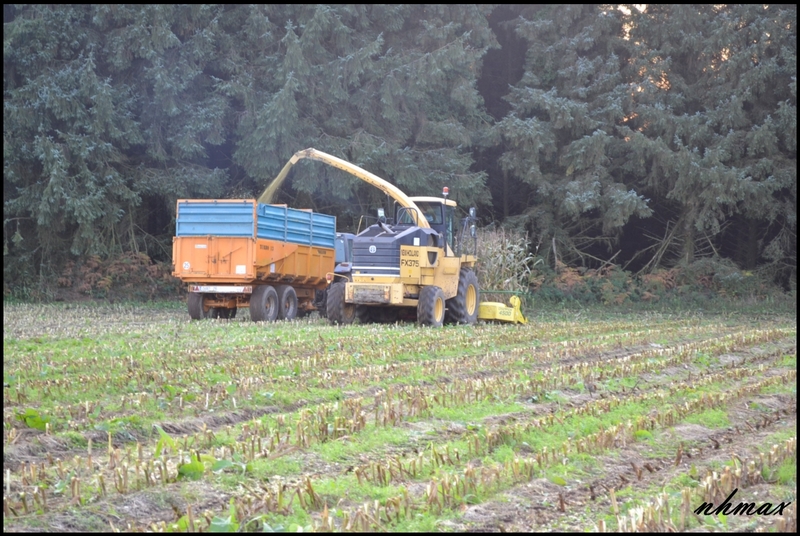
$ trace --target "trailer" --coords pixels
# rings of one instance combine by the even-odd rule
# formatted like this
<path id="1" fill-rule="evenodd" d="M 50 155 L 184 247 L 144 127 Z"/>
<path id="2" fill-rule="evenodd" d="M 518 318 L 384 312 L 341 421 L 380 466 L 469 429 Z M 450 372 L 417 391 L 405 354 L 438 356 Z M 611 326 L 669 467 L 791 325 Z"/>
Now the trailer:
<path id="1" fill-rule="evenodd" d="M 253 321 L 289 320 L 325 306 L 327 283 L 326 275 L 335 271 L 336 220 L 334 216 L 277 205 L 259 203 L 254 199 L 181 199 L 177 201 L 176 234 L 173 240 L 173 275 L 188 285 L 188 311 L 191 319 L 214 318 L 233 318 L 239 308 L 248 307 Z"/>

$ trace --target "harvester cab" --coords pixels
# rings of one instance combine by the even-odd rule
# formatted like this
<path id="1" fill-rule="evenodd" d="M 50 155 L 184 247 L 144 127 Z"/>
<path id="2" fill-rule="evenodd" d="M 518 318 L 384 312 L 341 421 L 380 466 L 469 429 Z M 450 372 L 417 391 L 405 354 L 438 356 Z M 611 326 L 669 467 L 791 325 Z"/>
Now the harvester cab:
<path id="1" fill-rule="evenodd" d="M 424 217 L 428 224 L 439 236 L 439 240 L 443 242 L 446 256 L 459 256 L 468 249 L 474 254 L 476 247 L 476 231 L 475 227 L 476 215 L 474 207 L 470 209 L 469 215 L 459 220 L 456 214 L 457 206 L 456 202 L 447 198 L 450 189 L 445 186 L 442 198 L 430 197 L 411 197 L 420 213 L 395 204 L 395 221 L 400 225 L 416 226 L 420 218 Z M 467 232 L 472 238 L 472 247 L 466 242 Z"/>

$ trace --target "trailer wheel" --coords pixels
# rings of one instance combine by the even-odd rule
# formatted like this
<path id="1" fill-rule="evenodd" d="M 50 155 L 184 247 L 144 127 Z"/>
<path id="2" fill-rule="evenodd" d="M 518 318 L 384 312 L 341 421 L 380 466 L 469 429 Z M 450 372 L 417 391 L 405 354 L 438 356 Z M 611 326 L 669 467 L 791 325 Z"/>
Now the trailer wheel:
<path id="1" fill-rule="evenodd" d="M 278 319 L 287 320 L 293 320 L 297 317 L 298 309 L 298 299 L 295 289 L 288 285 L 282 285 L 277 287 L 278 303 Z"/>
<path id="2" fill-rule="evenodd" d="M 419 324 L 423 326 L 442 327 L 445 315 L 445 301 L 444 294 L 441 288 L 437 286 L 426 286 L 420 290 L 417 312 L 417 319 Z"/>
<path id="3" fill-rule="evenodd" d="M 199 293 L 189 293 L 187 303 L 189 316 L 193 320 L 201 320 L 208 317 L 208 313 L 203 310 L 204 295 Z"/>
<path id="4" fill-rule="evenodd" d="M 346 283 L 343 282 L 333 283 L 330 287 L 329 286 L 326 306 L 327 318 L 331 324 L 352 324 L 356 317 L 356 304 L 349 304 L 345 302 L 345 287 Z"/>
<path id="5" fill-rule="evenodd" d="M 473 325 L 477 322 L 480 294 L 478 280 L 476 274 L 470 269 L 466 268 L 462 268 L 459 275 L 457 295 L 446 302 L 447 308 L 445 321 L 449 324 L 464 324 Z"/>
<path id="6" fill-rule="evenodd" d="M 278 315 L 279 305 L 277 292 L 272 286 L 266 285 L 258 285 L 253 291 L 251 295 L 249 308 L 252 321 L 275 321 Z"/>

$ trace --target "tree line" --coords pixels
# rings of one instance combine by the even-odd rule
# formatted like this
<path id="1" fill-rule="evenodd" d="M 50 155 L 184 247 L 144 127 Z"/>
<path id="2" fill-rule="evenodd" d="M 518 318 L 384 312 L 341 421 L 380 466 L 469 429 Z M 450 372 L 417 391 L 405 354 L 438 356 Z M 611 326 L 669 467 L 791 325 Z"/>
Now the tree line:
<path id="1" fill-rule="evenodd" d="M 256 197 L 294 152 L 311 146 L 343 158 L 393 182 L 410 195 L 437 195 L 447 185 L 461 206 L 477 206 L 484 225 L 499 224 L 527 231 L 538 256 L 572 265 L 597 266 L 610 261 L 639 273 L 713 257 L 763 274 L 788 288 L 796 286 L 796 5 L 316 5 L 17 4 L 4 6 L 4 273 L 5 289 L 35 281 L 46 285 L 67 261 L 144 251 L 155 261 L 169 262 L 177 198 Z M 378 191 L 341 172 L 312 162 L 295 169 L 277 201 L 336 215 L 341 229 L 354 230 L 358 217 L 385 202 Z"/>

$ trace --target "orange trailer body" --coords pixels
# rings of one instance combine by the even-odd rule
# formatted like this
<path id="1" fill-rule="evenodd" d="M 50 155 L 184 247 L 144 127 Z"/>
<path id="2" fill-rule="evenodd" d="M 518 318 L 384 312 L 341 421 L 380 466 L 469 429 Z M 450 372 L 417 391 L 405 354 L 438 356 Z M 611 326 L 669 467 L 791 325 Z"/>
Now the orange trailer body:
<path id="1" fill-rule="evenodd" d="M 249 285 L 261 282 L 285 283 L 308 288 L 321 289 L 327 287 L 326 274 L 334 270 L 334 249 L 252 238 L 212 236 L 175 237 L 173 243 L 174 275 L 186 283 L 203 284 L 224 283 L 242 285 Z"/>
<path id="2" fill-rule="evenodd" d="M 292 209 L 282 205 L 267 205 L 258 203 L 253 199 L 233 200 L 179 200 L 176 219 L 176 235 L 173 240 L 173 275 L 189 285 L 189 312 L 193 319 L 215 312 L 225 318 L 235 316 L 235 309 L 250 305 L 251 296 L 262 296 L 267 287 L 273 287 L 286 300 L 287 287 L 291 287 L 295 302 L 294 313 L 287 311 L 286 318 L 293 318 L 296 313 L 314 310 L 327 286 L 326 274 L 335 271 L 335 217 L 306 210 Z M 261 304 L 256 311 L 251 305 L 251 316 L 272 319 L 267 305 Z"/>

